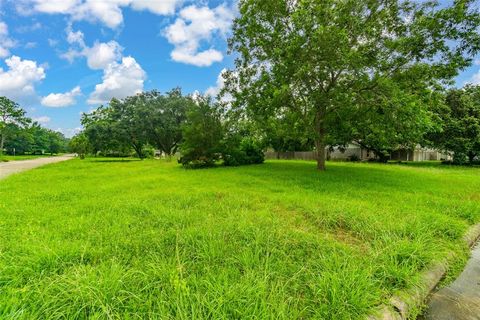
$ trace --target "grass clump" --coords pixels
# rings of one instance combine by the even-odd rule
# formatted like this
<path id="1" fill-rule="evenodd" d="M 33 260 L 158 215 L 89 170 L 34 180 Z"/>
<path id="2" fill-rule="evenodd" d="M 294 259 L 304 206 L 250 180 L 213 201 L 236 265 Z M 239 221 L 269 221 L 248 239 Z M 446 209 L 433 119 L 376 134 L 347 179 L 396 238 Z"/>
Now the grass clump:
<path id="1" fill-rule="evenodd" d="M 263 319 L 354 319 L 363 317 L 393 293 L 417 283 L 419 273 L 435 260 L 440 260 L 453 250 L 463 260 L 467 254 L 461 239 L 468 227 L 480 220 L 480 171 L 470 168 L 429 166 L 422 167 L 370 164 L 331 163 L 327 172 L 316 172 L 312 162 L 270 161 L 261 166 L 223 167 L 207 170 L 184 170 L 176 163 L 151 160 L 139 161 L 118 161 L 107 159 L 70 160 L 43 167 L 0 181 L 0 316 L 4 319 L 169 319 L 240 318 Z"/>

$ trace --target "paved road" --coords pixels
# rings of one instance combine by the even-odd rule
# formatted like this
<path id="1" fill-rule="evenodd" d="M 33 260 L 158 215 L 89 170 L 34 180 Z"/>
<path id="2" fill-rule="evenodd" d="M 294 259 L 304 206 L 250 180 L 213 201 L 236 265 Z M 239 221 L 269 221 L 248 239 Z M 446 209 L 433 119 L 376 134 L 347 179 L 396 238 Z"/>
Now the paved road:
<path id="1" fill-rule="evenodd" d="M 73 155 L 62 155 L 64 156 L 48 157 L 40 158 L 29 160 L 14 161 L 4 162 L 0 162 L 0 180 L 12 174 L 17 173 L 35 168 L 41 166 L 48 164 L 53 163 L 64 161 L 72 159 Z"/>
<path id="2" fill-rule="evenodd" d="M 462 274 L 449 286 L 444 288 L 433 294 L 426 313 L 424 319 L 429 320 L 480 320 L 480 244 L 477 244 L 472 253 L 472 256 Z"/>

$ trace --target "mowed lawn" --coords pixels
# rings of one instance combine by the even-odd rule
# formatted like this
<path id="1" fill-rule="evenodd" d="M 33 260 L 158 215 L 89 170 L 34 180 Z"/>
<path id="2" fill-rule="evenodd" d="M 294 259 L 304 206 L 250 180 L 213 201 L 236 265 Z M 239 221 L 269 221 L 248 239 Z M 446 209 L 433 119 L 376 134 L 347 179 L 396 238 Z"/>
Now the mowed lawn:
<path id="1" fill-rule="evenodd" d="M 56 155 L 15 155 L 17 156 L 9 155 L 1 155 L 0 158 L 0 162 L 4 161 L 6 162 L 10 161 L 14 161 L 29 160 L 38 158 L 47 157 L 58 156 Z"/>
<path id="2" fill-rule="evenodd" d="M 421 270 L 453 250 L 460 261 L 465 261 L 468 251 L 461 238 L 470 225 L 480 221 L 480 169 L 451 167 L 337 163 L 328 163 L 328 172 L 316 172 L 314 162 L 274 161 L 247 167 L 186 170 L 175 164 L 156 160 L 124 161 L 109 159 L 76 159 L 35 169 L 0 181 L 0 319 L 348 319 L 362 318 L 396 291 L 414 285 Z"/>

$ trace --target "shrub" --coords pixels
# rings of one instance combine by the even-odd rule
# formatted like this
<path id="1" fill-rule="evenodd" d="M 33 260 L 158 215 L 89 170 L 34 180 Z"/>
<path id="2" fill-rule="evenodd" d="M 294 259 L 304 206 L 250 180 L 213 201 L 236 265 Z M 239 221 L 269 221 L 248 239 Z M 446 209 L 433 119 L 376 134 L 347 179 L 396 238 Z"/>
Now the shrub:
<path id="1" fill-rule="evenodd" d="M 239 141 L 238 137 L 229 143 L 225 144 L 225 148 L 222 154 L 225 166 L 236 166 L 252 164 L 259 164 L 264 162 L 264 153 L 262 149 L 250 138 L 245 138 Z"/>

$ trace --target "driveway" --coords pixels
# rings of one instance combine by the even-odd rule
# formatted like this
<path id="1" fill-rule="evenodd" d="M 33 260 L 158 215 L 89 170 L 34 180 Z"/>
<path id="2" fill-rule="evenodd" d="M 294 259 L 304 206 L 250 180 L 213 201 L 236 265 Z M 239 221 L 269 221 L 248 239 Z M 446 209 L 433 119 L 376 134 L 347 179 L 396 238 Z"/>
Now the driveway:
<path id="1" fill-rule="evenodd" d="M 71 154 L 66 155 L 40 158 L 29 160 L 14 161 L 4 162 L 0 162 L 0 180 L 10 175 L 42 166 L 47 164 L 61 162 L 71 159 L 75 156 Z"/>

